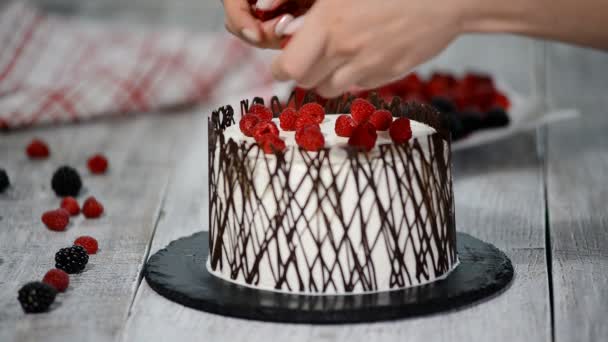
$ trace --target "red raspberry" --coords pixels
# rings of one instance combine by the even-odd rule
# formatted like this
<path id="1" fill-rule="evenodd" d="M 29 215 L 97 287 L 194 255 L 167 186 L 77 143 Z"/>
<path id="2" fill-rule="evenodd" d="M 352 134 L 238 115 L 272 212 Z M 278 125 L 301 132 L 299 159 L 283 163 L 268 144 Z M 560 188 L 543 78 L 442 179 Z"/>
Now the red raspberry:
<path id="1" fill-rule="evenodd" d="M 39 139 L 33 139 L 28 145 L 26 149 L 27 156 L 33 159 L 42 159 L 46 158 L 50 155 L 50 151 L 48 145 L 43 141 Z"/>
<path id="2" fill-rule="evenodd" d="M 369 122 L 365 122 L 355 128 L 351 137 L 349 138 L 348 143 L 351 146 L 355 147 L 364 151 L 370 151 L 375 145 L 377 139 L 377 135 L 375 127 Z"/>
<path id="3" fill-rule="evenodd" d="M 296 121 L 295 123 L 296 131 L 310 125 L 318 127 L 318 124 L 316 119 L 311 116 L 307 115 L 300 115 Z"/>
<path id="4" fill-rule="evenodd" d="M 60 206 L 61 208 L 66 210 L 71 216 L 75 216 L 79 214 L 80 212 L 80 207 L 77 201 L 74 197 L 64 197 L 62 201 Z"/>
<path id="5" fill-rule="evenodd" d="M 95 197 L 91 196 L 85 200 L 82 207 L 82 211 L 85 217 L 88 218 L 97 218 L 101 216 L 104 211 L 104 208 L 102 204 L 97 201 Z"/>
<path id="6" fill-rule="evenodd" d="M 295 131 L 296 129 L 296 120 L 298 119 L 298 115 L 296 111 L 291 108 L 287 108 L 280 114 L 279 118 L 280 122 L 280 128 L 284 130 L 285 131 Z"/>
<path id="7" fill-rule="evenodd" d="M 357 98 L 352 102 L 351 107 L 351 114 L 353 118 L 356 123 L 360 124 L 368 120 L 375 111 L 376 110 L 375 106 L 365 99 Z"/>
<path id="8" fill-rule="evenodd" d="M 322 123 L 325 117 L 325 111 L 323 107 L 319 104 L 317 103 L 307 103 L 300 108 L 299 112 L 298 112 L 300 116 L 309 116 L 313 118 L 317 124 L 318 124 Z"/>
<path id="9" fill-rule="evenodd" d="M 96 174 L 101 174 L 105 173 L 108 167 L 108 162 L 106 157 L 100 154 L 96 154 L 91 157 L 87 160 L 87 165 L 91 173 Z"/>
<path id="10" fill-rule="evenodd" d="M 66 290 L 69 285 L 69 275 L 64 271 L 56 268 L 48 271 L 43 278 L 42 282 L 43 282 L 54 287 L 57 291 L 62 292 Z"/>
<path id="11" fill-rule="evenodd" d="M 249 109 L 247 113 L 248 114 L 253 114 L 257 116 L 263 121 L 271 121 L 273 116 L 273 114 L 271 110 L 263 105 L 259 104 L 253 104 Z"/>
<path id="12" fill-rule="evenodd" d="M 262 137 L 258 144 L 261 145 L 260 146 L 266 154 L 272 154 L 276 151 L 277 152 L 281 152 L 285 150 L 286 146 L 285 142 L 279 137 L 273 134 L 267 134 Z"/>
<path id="13" fill-rule="evenodd" d="M 239 127 L 242 133 L 249 137 L 253 137 L 253 130 L 256 125 L 260 122 L 260 118 L 257 116 L 253 114 L 247 114 L 243 116 L 239 122 Z"/>
<path id="14" fill-rule="evenodd" d="M 73 245 L 75 245 L 82 246 L 87 252 L 87 254 L 95 254 L 98 250 L 98 243 L 96 239 L 90 236 L 80 236 L 74 241 Z"/>
<path id="15" fill-rule="evenodd" d="M 370 123 L 374 126 L 377 131 L 385 131 L 389 129 L 391 122 L 392 124 L 393 118 L 391 112 L 387 110 L 377 110 L 372 115 L 369 120 Z"/>
<path id="16" fill-rule="evenodd" d="M 408 141 L 412 136 L 411 126 L 409 118 L 401 118 L 394 120 L 389 129 L 389 134 L 394 142 L 398 144 L 404 143 Z"/>
<path id="17" fill-rule="evenodd" d="M 271 135 L 279 136 L 279 131 L 275 123 L 271 121 L 264 121 L 259 123 L 258 123 L 253 130 L 253 135 L 256 141 L 256 142 L 260 142 L 265 135 L 268 134 L 273 134 Z"/>
<path id="18" fill-rule="evenodd" d="M 324 146 L 325 142 L 324 137 L 320 130 L 318 126 L 314 125 L 309 125 L 298 130 L 296 134 L 296 141 L 298 145 L 302 148 L 307 151 L 317 151 L 321 150 Z"/>
<path id="19" fill-rule="evenodd" d="M 338 117 L 335 123 L 335 131 L 338 136 L 345 137 L 350 137 L 355 129 L 356 125 L 355 121 L 353 120 L 351 116 L 344 114 Z"/>
<path id="20" fill-rule="evenodd" d="M 54 210 L 45 212 L 41 218 L 42 222 L 46 225 L 48 229 L 55 231 L 64 231 L 69 223 L 69 212 L 62 208 Z"/>
<path id="21" fill-rule="evenodd" d="M 496 91 L 492 102 L 492 106 L 490 107 L 496 107 L 501 108 L 505 110 L 508 110 L 510 106 L 510 102 L 508 98 L 502 93 L 498 91 Z"/>

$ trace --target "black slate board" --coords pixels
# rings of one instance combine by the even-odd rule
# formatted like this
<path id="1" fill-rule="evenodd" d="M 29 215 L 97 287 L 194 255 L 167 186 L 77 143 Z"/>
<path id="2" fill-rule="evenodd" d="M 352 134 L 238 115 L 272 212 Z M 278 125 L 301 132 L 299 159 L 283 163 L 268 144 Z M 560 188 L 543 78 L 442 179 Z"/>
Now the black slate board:
<path id="1" fill-rule="evenodd" d="M 456 309 L 476 303 L 501 291 L 511 282 L 514 272 L 511 262 L 505 254 L 492 245 L 463 233 L 458 233 L 457 239 L 460 264 L 448 277 L 441 281 L 409 289 L 362 295 L 330 296 L 311 296 L 286 294 L 252 289 L 221 280 L 210 274 L 205 267 L 208 251 L 208 232 L 201 232 L 174 241 L 151 257 L 146 264 L 144 275 L 149 285 L 162 296 L 191 308 L 222 315 L 263 321 L 326 324 L 368 322 L 387 320 L 423 315 Z"/>

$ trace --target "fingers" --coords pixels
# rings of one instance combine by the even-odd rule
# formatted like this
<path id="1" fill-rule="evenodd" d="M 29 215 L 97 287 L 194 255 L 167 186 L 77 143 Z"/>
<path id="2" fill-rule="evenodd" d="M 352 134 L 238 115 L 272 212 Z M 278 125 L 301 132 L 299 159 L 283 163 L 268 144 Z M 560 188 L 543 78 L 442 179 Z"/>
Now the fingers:
<path id="1" fill-rule="evenodd" d="M 272 45 L 279 46 L 281 40 L 284 36 L 284 31 L 295 18 L 290 14 L 286 14 L 281 16 L 262 23 L 261 27 L 264 39 L 265 42 L 272 43 Z"/>
<path id="2" fill-rule="evenodd" d="M 289 0 L 258 0 L 255 5 L 258 9 L 266 11 L 274 9 L 283 3 L 287 2 Z"/>
<path id="3" fill-rule="evenodd" d="M 360 79 L 363 75 L 358 72 L 356 67 L 351 63 L 340 67 L 321 82 L 316 88 L 316 92 L 320 95 L 326 98 L 332 98 L 355 88 Z"/>
<path id="4" fill-rule="evenodd" d="M 272 71 L 275 78 L 279 80 L 291 80 L 302 81 L 315 63 L 326 62 L 321 59 L 325 48 L 326 40 L 326 34 L 323 26 L 318 24 L 318 17 L 310 14 L 314 14 L 310 12 L 306 15 L 293 20 L 285 29 L 286 35 L 293 30 L 295 25 L 297 30 L 290 41 L 281 54 L 275 57 L 272 64 Z M 296 26 L 302 25 L 299 29 Z"/>
<path id="5" fill-rule="evenodd" d="M 247 0 L 225 0 L 224 2 L 226 17 L 226 26 L 227 30 L 247 41 L 253 44 L 259 44 L 262 40 L 262 33 L 256 19 L 252 16 L 249 4 Z"/>

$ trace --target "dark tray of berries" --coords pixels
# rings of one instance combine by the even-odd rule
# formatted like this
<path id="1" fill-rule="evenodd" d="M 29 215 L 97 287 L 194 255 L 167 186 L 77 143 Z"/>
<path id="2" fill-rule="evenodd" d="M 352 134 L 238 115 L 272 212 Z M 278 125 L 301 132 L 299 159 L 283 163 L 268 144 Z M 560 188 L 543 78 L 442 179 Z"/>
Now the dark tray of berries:
<path id="1" fill-rule="evenodd" d="M 359 97 L 368 97 L 372 92 L 389 102 L 394 97 L 399 97 L 405 101 L 414 101 L 433 105 L 440 111 L 446 114 L 452 134 L 455 148 L 464 147 L 491 140 L 507 135 L 520 128 L 521 124 L 528 122 L 536 107 L 535 101 L 528 99 L 512 90 L 506 84 L 497 82 L 490 75 L 479 72 L 467 72 L 461 75 L 449 72 L 434 72 L 425 77 L 418 73 L 411 73 L 402 79 L 378 88 L 355 93 Z M 296 101 L 305 96 L 306 90 L 296 87 Z"/>

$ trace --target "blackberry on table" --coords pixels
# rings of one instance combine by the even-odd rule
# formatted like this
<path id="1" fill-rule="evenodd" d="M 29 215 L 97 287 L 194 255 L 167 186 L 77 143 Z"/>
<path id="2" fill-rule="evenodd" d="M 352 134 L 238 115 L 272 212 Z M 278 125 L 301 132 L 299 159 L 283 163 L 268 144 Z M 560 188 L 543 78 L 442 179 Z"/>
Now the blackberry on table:
<path id="1" fill-rule="evenodd" d="M 24 285 L 18 292 L 18 299 L 25 313 L 37 313 L 46 312 L 54 301 L 57 293 L 57 291 L 54 287 L 42 282 L 31 282 Z"/>
<path id="2" fill-rule="evenodd" d="M 82 186 L 82 182 L 80 177 L 78 173 L 74 168 L 67 166 L 62 166 L 56 170 L 52 178 L 51 185 L 53 189 L 57 195 L 63 197 L 70 196 L 74 197 L 77 196 Z"/>
<path id="3" fill-rule="evenodd" d="M 89 259 L 87 251 L 81 246 L 73 246 L 60 249 L 55 256 L 56 268 L 60 269 L 70 274 L 78 273 L 84 270 Z"/>
<path id="4" fill-rule="evenodd" d="M 4 169 L 0 169 L 0 193 L 2 193 L 9 187 L 10 183 L 8 176 L 5 170 Z"/>

